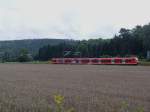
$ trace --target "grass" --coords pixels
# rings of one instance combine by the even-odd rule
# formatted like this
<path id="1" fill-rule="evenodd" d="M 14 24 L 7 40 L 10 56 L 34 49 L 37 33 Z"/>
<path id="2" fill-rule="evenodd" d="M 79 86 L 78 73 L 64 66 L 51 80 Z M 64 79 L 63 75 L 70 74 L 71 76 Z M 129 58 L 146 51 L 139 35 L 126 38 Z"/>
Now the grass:
<path id="1" fill-rule="evenodd" d="M 32 61 L 30 62 L 3 62 L 6 64 L 20 64 L 18 63 L 27 64 L 50 64 L 52 62 L 50 61 Z"/>
<path id="2" fill-rule="evenodd" d="M 54 95 L 54 102 L 55 106 L 54 104 L 55 108 L 53 111 L 49 108 L 49 112 L 76 112 L 75 109 L 76 108 L 71 107 L 68 109 L 67 109 L 64 107 L 65 97 L 59 94 L 55 94 L 57 95 Z M 144 112 L 144 108 L 141 106 L 136 106 L 135 108 L 131 109 L 130 105 L 127 103 L 129 102 L 123 101 L 120 103 L 120 108 L 119 108 L 114 112 Z"/>
<path id="3" fill-rule="evenodd" d="M 150 82 L 150 71 L 149 67 L 141 66 L 108 66 L 104 65 L 102 66 L 94 65 L 96 66 L 87 65 L 83 66 L 79 65 L 75 66 L 68 65 L 36 64 L 0 64 L 0 112 L 56 112 L 56 110 L 60 111 L 60 107 L 63 111 L 73 110 L 73 108 L 75 112 L 143 112 L 143 108 L 147 112 L 149 112 L 150 108 L 149 106 L 150 104 L 149 98 L 150 98 L 149 90 Z M 60 94 L 54 94 L 58 92 Z M 59 104 L 59 106 L 56 105 Z"/>
<path id="4" fill-rule="evenodd" d="M 39 100 L 39 101 L 34 104 L 30 104 L 30 107 L 25 107 L 21 105 L 20 106 L 16 106 L 19 104 L 15 104 L 15 101 L 6 101 L 6 100 L 2 102 L 2 99 L 0 102 L 0 111 L 3 112 L 79 112 L 75 109 L 77 108 L 72 107 L 68 107 L 65 103 L 66 103 L 65 97 L 63 95 L 59 94 L 55 94 L 52 99 L 53 100 L 51 104 L 44 104 L 49 102 L 43 102 Z M 121 101 L 118 107 L 118 108 L 113 107 L 115 108 L 110 107 L 111 110 L 109 111 L 107 110 L 95 111 L 93 112 L 145 112 L 143 107 L 138 105 L 137 105 L 133 107 L 127 102 L 125 101 Z M 83 112 L 88 112 L 86 111 L 80 111 Z M 77 101 L 76 103 L 78 103 Z"/>
<path id="5" fill-rule="evenodd" d="M 139 63 L 139 65 L 146 66 L 150 66 L 150 61 L 144 60 L 140 60 Z"/>
<path id="6" fill-rule="evenodd" d="M 25 63 L 32 64 L 50 64 L 52 62 L 50 61 L 33 61 L 31 62 L 27 62 Z"/>

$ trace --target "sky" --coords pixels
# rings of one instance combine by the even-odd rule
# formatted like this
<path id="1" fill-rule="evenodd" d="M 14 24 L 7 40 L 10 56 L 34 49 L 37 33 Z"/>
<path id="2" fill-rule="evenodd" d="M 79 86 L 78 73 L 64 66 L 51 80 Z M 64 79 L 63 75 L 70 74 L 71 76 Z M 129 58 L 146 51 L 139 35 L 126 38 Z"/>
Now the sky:
<path id="1" fill-rule="evenodd" d="M 123 27 L 131 29 L 137 25 L 142 25 L 150 23 L 150 6 L 149 8 L 150 0 L 0 0 L 0 40 L 4 40 L 27 39 L 49 38 L 72 39 L 88 39 L 93 38 L 91 39 L 98 38 L 111 38 L 118 33 L 119 29 Z"/>

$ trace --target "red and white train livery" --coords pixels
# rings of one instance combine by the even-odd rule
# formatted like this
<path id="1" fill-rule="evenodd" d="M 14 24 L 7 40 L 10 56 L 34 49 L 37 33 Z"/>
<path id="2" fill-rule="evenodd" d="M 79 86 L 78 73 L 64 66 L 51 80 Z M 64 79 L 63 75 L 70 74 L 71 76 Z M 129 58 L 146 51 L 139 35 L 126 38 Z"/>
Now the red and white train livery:
<path id="1" fill-rule="evenodd" d="M 88 64 L 95 65 L 93 64 L 98 65 L 137 65 L 138 63 L 138 59 L 137 57 L 121 58 L 115 57 L 117 58 L 53 58 L 52 61 L 53 64 Z"/>

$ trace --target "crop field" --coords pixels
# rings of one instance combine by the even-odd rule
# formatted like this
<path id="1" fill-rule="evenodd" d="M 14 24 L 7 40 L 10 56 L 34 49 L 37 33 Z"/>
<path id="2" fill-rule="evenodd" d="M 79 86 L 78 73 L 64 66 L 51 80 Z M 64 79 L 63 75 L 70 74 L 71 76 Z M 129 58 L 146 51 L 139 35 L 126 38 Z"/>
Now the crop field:
<path id="1" fill-rule="evenodd" d="M 53 109 L 55 105 L 53 99 L 54 94 L 62 94 L 65 98 L 64 107 L 67 108 L 73 107 L 75 110 L 75 112 L 121 112 L 120 108 L 123 102 L 128 102 L 129 108 L 130 110 L 134 110 L 137 107 L 143 107 L 146 112 L 150 112 L 150 67 L 146 66 L 115 66 L 107 65 L 109 66 L 103 65 L 63 65 L 41 64 L 0 64 L 0 112 L 48 112 L 49 108 Z"/>

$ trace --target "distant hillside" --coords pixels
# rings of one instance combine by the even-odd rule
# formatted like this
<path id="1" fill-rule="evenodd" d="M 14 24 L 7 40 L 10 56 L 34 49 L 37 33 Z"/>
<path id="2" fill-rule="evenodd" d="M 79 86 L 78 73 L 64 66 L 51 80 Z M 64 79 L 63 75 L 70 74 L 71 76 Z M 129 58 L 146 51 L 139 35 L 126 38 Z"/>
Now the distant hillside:
<path id="1" fill-rule="evenodd" d="M 39 48 L 41 47 L 49 44 L 50 45 L 56 45 L 60 43 L 65 43 L 63 42 L 68 43 L 68 42 L 71 43 L 75 42 L 73 40 L 61 39 L 27 39 L 25 40 L 20 40 L 4 41 L 0 41 L 0 53 L 8 52 L 15 55 L 16 54 L 18 53 L 20 49 L 24 48 L 28 49 L 29 53 L 33 54 L 32 55 L 36 54 Z"/>

